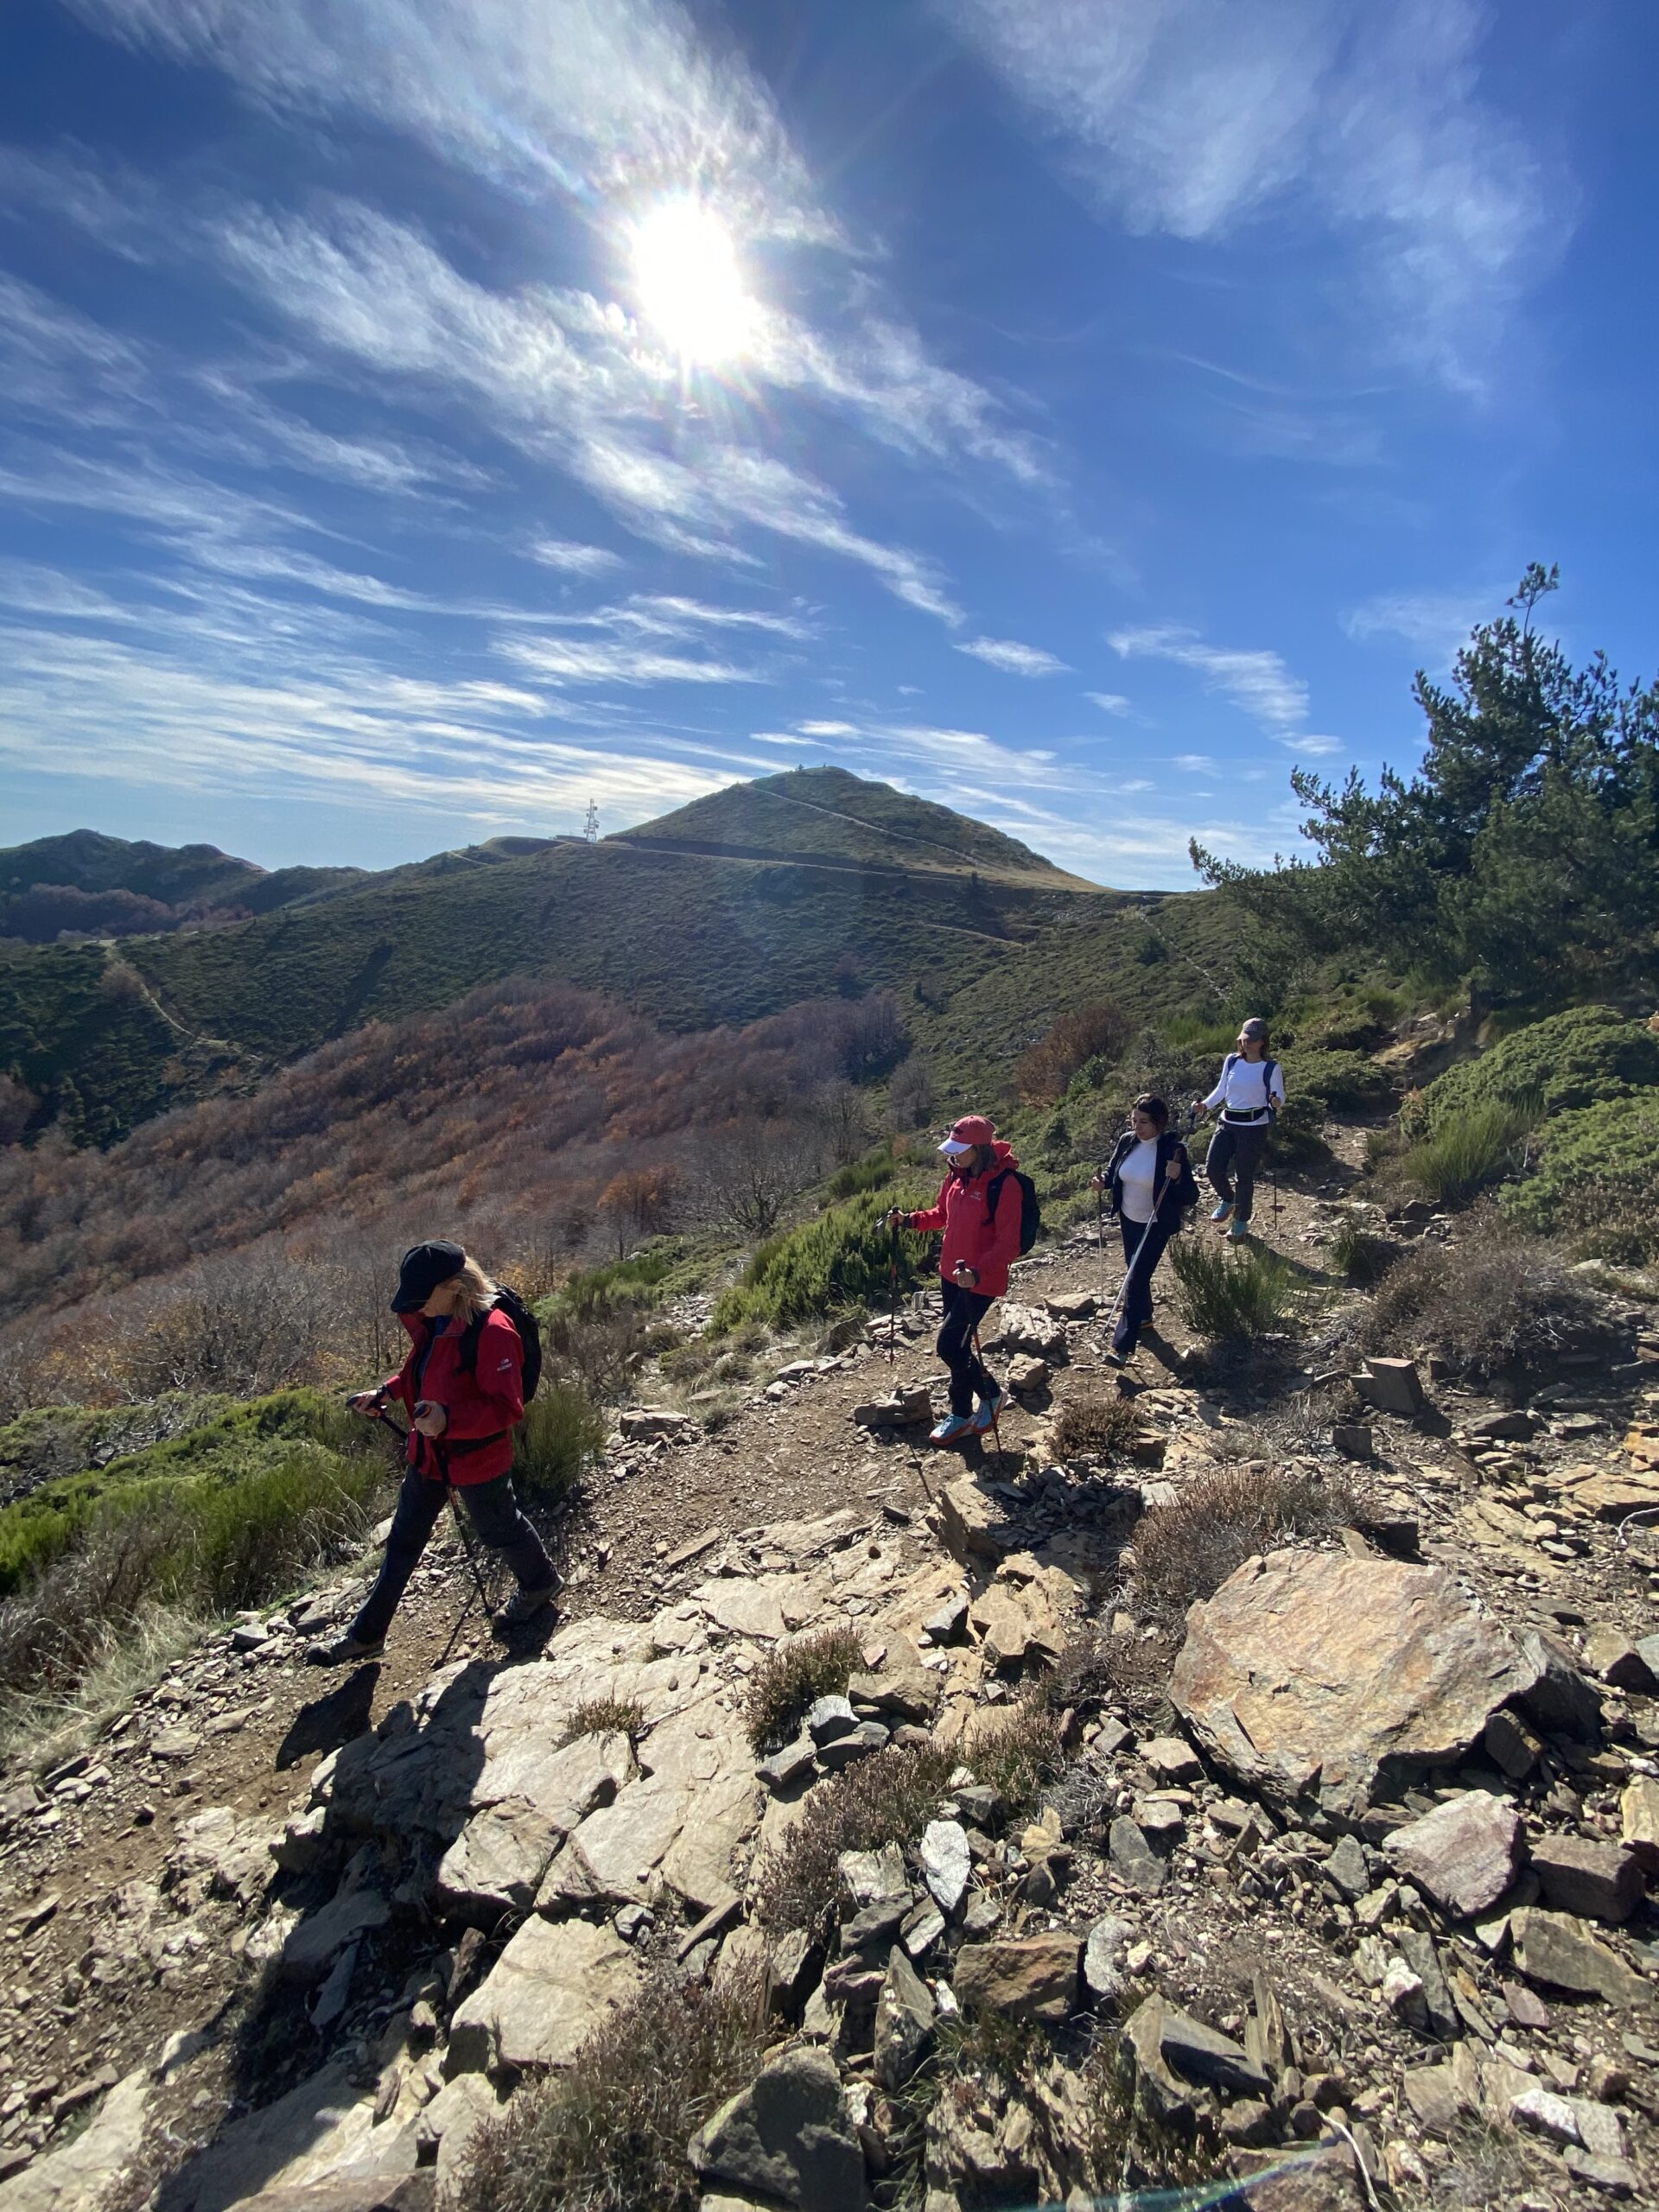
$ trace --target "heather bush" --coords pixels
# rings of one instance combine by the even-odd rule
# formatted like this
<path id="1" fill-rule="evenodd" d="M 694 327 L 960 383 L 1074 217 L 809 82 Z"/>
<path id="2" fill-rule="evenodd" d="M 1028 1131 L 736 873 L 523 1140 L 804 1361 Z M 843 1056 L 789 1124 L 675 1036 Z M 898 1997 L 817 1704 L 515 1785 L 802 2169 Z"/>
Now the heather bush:
<path id="1" fill-rule="evenodd" d="M 569 2066 L 521 2088 L 500 2119 L 486 2121 L 468 2143 L 448 2201 L 472 2212 L 692 2212 L 700 2191 L 686 2152 L 690 2138 L 726 2098 L 753 2078 L 770 2039 L 763 1973 L 721 1974 L 708 1986 L 683 1974 L 664 1955 L 652 1961 L 636 1990 L 602 2018 Z"/>
<path id="2" fill-rule="evenodd" d="M 854 1306 L 879 1304 L 888 1297 L 895 1263 L 899 1293 L 906 1292 L 918 1278 L 923 1248 L 915 1236 L 889 1230 L 885 1217 L 890 1204 L 905 1202 L 870 1193 L 828 1210 L 816 1220 L 760 1247 L 740 1282 L 721 1294 L 710 1321 L 711 1333 L 724 1334 L 748 1319 L 785 1328 Z M 908 1203 L 912 1208 L 921 1202 L 912 1195 Z"/>
<path id="3" fill-rule="evenodd" d="M 604 1447 L 606 1421 L 578 1386 L 544 1377 L 516 1433 L 512 1473 L 522 1493 L 547 1503 L 569 1497 Z"/>
<path id="4" fill-rule="evenodd" d="M 1401 1116 L 1408 1137 L 1433 1136 L 1481 1107 L 1511 1109 L 1539 1121 L 1659 1087 L 1659 1033 L 1607 1007 L 1588 1004 L 1517 1029 L 1478 1058 L 1454 1066 L 1408 1101 Z"/>
<path id="5" fill-rule="evenodd" d="M 1439 1351 L 1471 1379 L 1481 1382 L 1509 1370 L 1545 1371 L 1563 1352 L 1611 1352 L 1620 1336 L 1602 1299 L 1574 1279 L 1560 1250 L 1523 1233 L 1489 1205 L 1470 1214 L 1453 1245 L 1425 1239 L 1392 1269 L 1354 1318 L 1351 1338 L 1357 1351 L 1392 1355 L 1419 1345 Z"/>
<path id="6" fill-rule="evenodd" d="M 1567 1235 L 1581 1255 L 1638 1266 L 1659 1258 L 1659 1090 L 1654 1088 L 1561 1114 L 1541 1132 L 1541 1154 L 1536 1171 L 1503 1196 L 1503 1211 L 1515 1223 L 1535 1232 Z"/>
<path id="7" fill-rule="evenodd" d="M 757 1751 L 771 1751 L 791 1741 L 798 1732 L 808 1709 L 821 1696 L 844 1694 L 852 1675 L 861 1668 L 861 1639 L 854 1629 L 840 1626 L 799 1637 L 776 1649 L 763 1658 L 750 1678 L 746 1709 L 746 1722 L 750 1739 Z"/>
<path id="8" fill-rule="evenodd" d="M 1139 1605 L 1151 1618 L 1173 1627 L 1193 1602 L 1211 1596 L 1243 1561 L 1291 1537 L 1327 1534 L 1351 1522 L 1357 1503 L 1352 1488 L 1343 1477 L 1248 1465 L 1219 1466 L 1189 1478 L 1171 1503 L 1149 1507 L 1138 1525 L 1134 1537 L 1135 1582 Z"/>

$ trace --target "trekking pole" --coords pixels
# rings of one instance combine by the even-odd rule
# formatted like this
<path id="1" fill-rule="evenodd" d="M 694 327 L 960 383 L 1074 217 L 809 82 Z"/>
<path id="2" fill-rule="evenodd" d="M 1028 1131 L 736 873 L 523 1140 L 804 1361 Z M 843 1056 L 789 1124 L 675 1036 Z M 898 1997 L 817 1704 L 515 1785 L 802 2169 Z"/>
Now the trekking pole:
<path id="1" fill-rule="evenodd" d="M 1096 1187 L 1097 1255 L 1099 1270 L 1101 1296 L 1106 1295 L 1107 1284 L 1103 1232 L 1104 1217 L 1104 1192 Z"/>
<path id="2" fill-rule="evenodd" d="M 897 1325 L 899 1232 L 897 1222 L 890 1222 L 890 1239 L 889 1275 L 890 1279 L 888 1360 L 890 1367 L 896 1363 L 896 1340 Z"/>
<path id="3" fill-rule="evenodd" d="M 979 1324 L 976 1322 L 970 1340 L 975 1358 L 982 1369 L 983 1364 L 982 1353 L 981 1349 Z M 997 1412 L 994 1409 L 992 1414 L 992 1431 L 998 1457 L 1002 1456 L 1000 1438 L 1000 1428 Z M 997 1401 L 997 1395 L 994 1395 L 992 1402 L 995 1409 Z"/>

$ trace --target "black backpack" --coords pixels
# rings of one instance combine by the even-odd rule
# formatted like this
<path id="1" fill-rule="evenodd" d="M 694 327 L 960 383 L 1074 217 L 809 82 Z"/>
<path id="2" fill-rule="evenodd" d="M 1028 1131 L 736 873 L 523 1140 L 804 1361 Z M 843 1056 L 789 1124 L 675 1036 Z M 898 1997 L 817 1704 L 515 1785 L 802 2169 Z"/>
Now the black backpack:
<path id="1" fill-rule="evenodd" d="M 1040 1208 L 1036 1187 L 1031 1178 L 1018 1169 L 1010 1168 L 1003 1170 L 992 1179 L 988 1189 L 987 1204 L 988 1219 L 994 1224 L 1001 1185 L 1011 1178 L 1019 1187 L 1021 1203 L 1021 1223 L 1019 1250 L 1022 1257 L 1032 1250 L 1041 1230 Z"/>
<path id="2" fill-rule="evenodd" d="M 461 1370 L 475 1375 L 481 1333 L 488 1311 L 502 1311 L 510 1319 L 518 1332 L 522 1348 L 522 1397 L 527 1406 L 539 1384 L 543 1364 L 543 1351 L 539 1325 L 534 1313 L 515 1291 L 505 1286 L 498 1286 L 493 1306 L 470 1321 L 462 1338 L 459 1363 Z"/>

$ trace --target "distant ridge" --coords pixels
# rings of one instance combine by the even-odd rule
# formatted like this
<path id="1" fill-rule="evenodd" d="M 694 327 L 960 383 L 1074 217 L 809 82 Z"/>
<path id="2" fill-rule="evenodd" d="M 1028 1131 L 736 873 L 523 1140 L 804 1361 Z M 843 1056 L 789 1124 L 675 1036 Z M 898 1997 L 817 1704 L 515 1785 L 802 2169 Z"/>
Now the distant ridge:
<path id="1" fill-rule="evenodd" d="M 130 841 L 85 828 L 0 850 L 0 895 L 13 895 L 47 885 L 89 893 L 127 892 L 175 907 L 240 907 L 261 914 L 297 899 L 325 893 L 364 879 L 367 872 L 359 868 L 292 867 L 272 872 L 203 842 L 168 848 L 147 841 Z"/>

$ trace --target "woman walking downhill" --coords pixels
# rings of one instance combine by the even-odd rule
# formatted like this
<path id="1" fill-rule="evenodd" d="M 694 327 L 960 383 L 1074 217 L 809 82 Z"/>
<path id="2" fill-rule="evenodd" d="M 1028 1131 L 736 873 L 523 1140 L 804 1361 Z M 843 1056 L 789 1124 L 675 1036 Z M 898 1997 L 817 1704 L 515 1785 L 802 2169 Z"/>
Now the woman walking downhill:
<path id="1" fill-rule="evenodd" d="M 1169 1128 L 1169 1109 L 1162 1098 L 1148 1094 L 1135 1100 L 1129 1127 L 1120 1137 L 1109 1162 L 1092 1179 L 1095 1190 L 1109 1193 L 1109 1205 L 1121 1227 L 1126 1269 L 1121 1310 L 1107 1357 L 1120 1366 L 1134 1357 L 1142 1330 L 1160 1342 L 1153 1325 L 1152 1278 L 1167 1243 L 1181 1227 L 1185 1212 L 1197 1203 L 1199 1195 L 1185 1144 Z"/>
<path id="2" fill-rule="evenodd" d="M 531 1619 L 550 1604 L 558 1579 L 539 1537 L 519 1508 L 509 1471 L 514 1452 L 512 1431 L 524 1414 L 524 1344 L 495 1286 L 457 1244 L 440 1240 L 416 1246 L 404 1255 L 392 1306 L 412 1339 L 400 1373 L 347 1401 L 355 1411 L 378 1419 L 390 1399 L 401 1402 L 410 1415 L 405 1473 L 378 1577 L 346 1635 L 309 1648 L 308 1662 L 329 1667 L 378 1657 L 394 1611 L 454 1486 L 483 1543 L 502 1553 L 518 1577 L 519 1589 L 493 1618 L 499 1631 Z"/>
<path id="3" fill-rule="evenodd" d="M 996 1139 L 993 1122 L 980 1115 L 959 1118 L 938 1148 L 948 1162 L 945 1178 L 933 1207 L 909 1213 L 893 1208 L 887 1222 L 924 1233 L 944 1230 L 939 1268 L 943 1288 L 944 1319 L 936 1349 L 950 1376 L 950 1414 L 931 1430 L 930 1441 L 945 1446 L 989 1431 L 1007 1395 L 985 1368 L 973 1345 L 982 1314 L 1007 1291 L 1011 1262 L 1019 1255 L 1022 1219 L 1022 1193 L 1011 1172 L 1019 1166 L 1007 1143 Z"/>
<path id="4" fill-rule="evenodd" d="M 1230 1240 L 1245 1240 L 1253 1211 L 1255 1175 L 1277 1111 L 1286 1101 L 1282 1069 L 1268 1055 L 1268 1033 L 1265 1020 L 1253 1016 L 1241 1026 L 1236 1052 L 1226 1056 L 1217 1084 L 1207 1097 L 1192 1101 L 1194 1112 L 1220 1109 L 1221 1120 L 1210 1144 L 1205 1165 L 1205 1176 L 1217 1196 L 1211 1220 L 1226 1225 Z"/>

